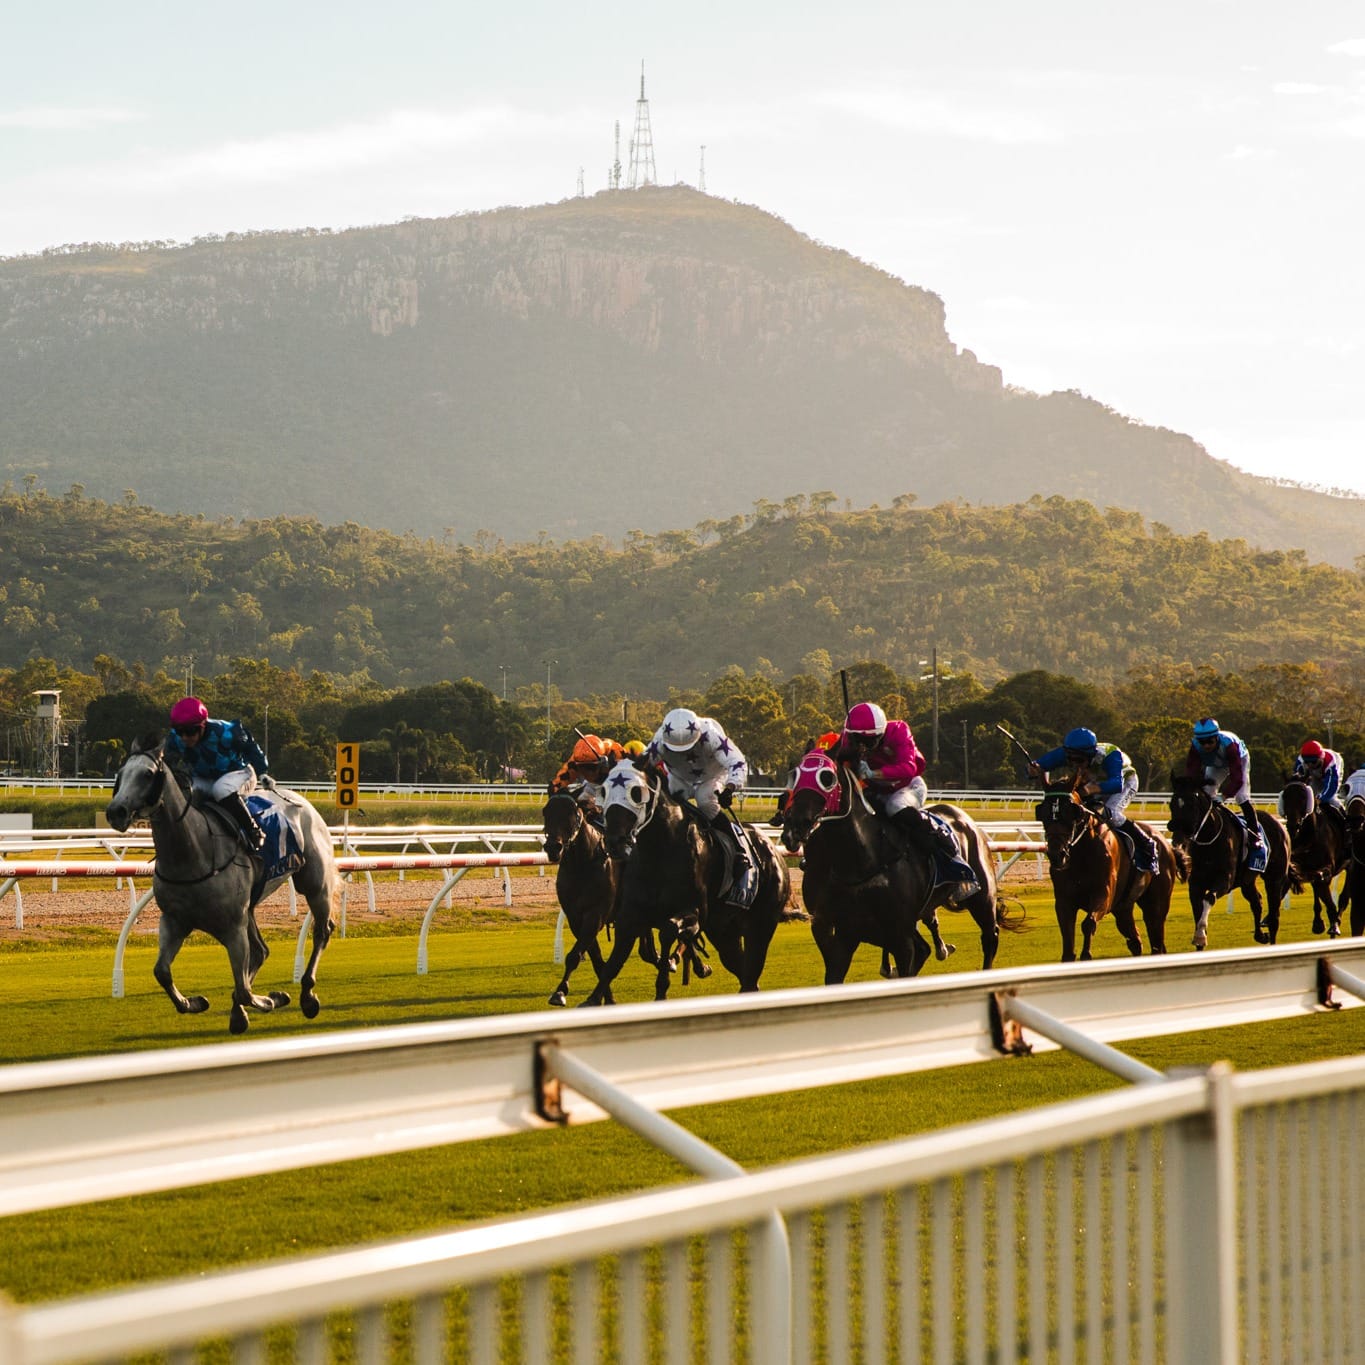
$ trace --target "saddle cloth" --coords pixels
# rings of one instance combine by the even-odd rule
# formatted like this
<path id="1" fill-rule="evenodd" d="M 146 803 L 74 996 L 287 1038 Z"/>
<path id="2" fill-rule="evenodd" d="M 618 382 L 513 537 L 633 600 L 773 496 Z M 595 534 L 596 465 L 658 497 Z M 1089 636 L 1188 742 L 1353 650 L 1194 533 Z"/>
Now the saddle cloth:
<path id="1" fill-rule="evenodd" d="M 757 864 L 750 834 L 739 822 L 731 820 L 727 831 L 712 827 L 712 832 L 724 854 L 725 862 L 719 895 L 721 900 L 738 909 L 748 909 L 752 904 L 758 887 Z M 738 844 L 743 839 L 742 849 Z"/>
<path id="2" fill-rule="evenodd" d="M 301 809 L 296 803 L 285 800 L 275 792 L 258 789 L 246 796 L 246 802 L 265 834 L 265 843 L 260 853 L 263 867 L 258 884 L 285 878 L 300 869 L 305 861 L 302 826 Z"/>
<path id="3" fill-rule="evenodd" d="M 1251 829 L 1243 815 L 1228 805 L 1241 827 L 1241 859 L 1245 864 L 1249 872 L 1260 873 L 1265 871 L 1268 858 L 1268 848 L 1263 832 L 1259 842 L 1253 842 Z"/>

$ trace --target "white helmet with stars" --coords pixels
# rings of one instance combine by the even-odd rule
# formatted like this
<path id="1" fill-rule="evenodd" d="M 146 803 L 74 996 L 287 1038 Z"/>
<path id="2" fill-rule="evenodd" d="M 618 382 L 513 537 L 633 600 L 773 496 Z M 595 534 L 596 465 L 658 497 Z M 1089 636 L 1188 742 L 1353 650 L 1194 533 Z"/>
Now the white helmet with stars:
<path id="1" fill-rule="evenodd" d="M 662 728 L 663 745 L 673 752 L 684 752 L 691 749 L 701 737 L 701 727 L 699 717 L 689 708 L 675 708 L 665 715 Z"/>

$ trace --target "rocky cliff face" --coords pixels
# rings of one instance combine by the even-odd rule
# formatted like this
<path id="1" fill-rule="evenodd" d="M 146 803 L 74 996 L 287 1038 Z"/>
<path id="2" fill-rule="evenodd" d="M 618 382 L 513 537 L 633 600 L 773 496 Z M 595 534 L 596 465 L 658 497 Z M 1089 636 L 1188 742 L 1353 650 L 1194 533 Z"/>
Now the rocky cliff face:
<path id="1" fill-rule="evenodd" d="M 1139 426 L 1081 394 L 1034 395 L 1002 387 L 1001 374 L 949 340 L 940 298 L 804 237 L 762 211 L 675 188 L 613 193 L 546 206 L 332 233 L 252 234 L 182 246 L 92 247 L 0 262 L 0 478 L 36 475 L 56 493 L 74 482 L 115 501 L 130 487 L 164 510 L 252 516 L 287 513 L 467 537 L 483 527 L 509 538 L 664 530 L 745 510 L 757 501 L 825 489 L 860 505 L 912 492 L 925 502 L 954 498 L 993 503 L 1059 493 L 1138 511 L 1179 531 L 1208 530 L 1351 563 L 1365 537 L 1365 504 L 1280 490 L 1216 463 L 1189 437 Z"/>

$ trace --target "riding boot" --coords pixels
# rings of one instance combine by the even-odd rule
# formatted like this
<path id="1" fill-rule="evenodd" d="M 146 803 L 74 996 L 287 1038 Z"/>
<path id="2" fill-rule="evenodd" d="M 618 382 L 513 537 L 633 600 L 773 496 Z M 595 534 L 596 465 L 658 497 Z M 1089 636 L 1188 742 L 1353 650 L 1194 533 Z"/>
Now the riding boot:
<path id="1" fill-rule="evenodd" d="M 244 797 L 241 793 L 233 793 L 220 800 L 218 804 L 232 819 L 247 846 L 254 852 L 260 853 L 266 843 L 266 837 Z"/>
<path id="2" fill-rule="evenodd" d="M 1248 833 L 1247 862 L 1248 871 L 1263 872 L 1267 864 L 1268 852 L 1256 809 L 1251 800 L 1239 803 L 1241 812 L 1246 823 Z"/>
<path id="3" fill-rule="evenodd" d="M 1133 861 L 1135 869 L 1140 872 L 1155 873 L 1159 870 L 1158 851 L 1155 839 L 1137 823 L 1120 815 L 1110 818 L 1110 823 L 1116 832 L 1126 832 L 1132 841 L 1133 847 Z"/>
<path id="4" fill-rule="evenodd" d="M 743 908 L 747 908 L 752 901 L 756 886 L 756 874 L 747 847 L 747 840 L 739 823 L 733 819 L 725 809 L 720 809 L 711 822 L 712 828 L 719 832 L 722 844 L 729 848 L 733 860 L 730 891 L 727 899 Z"/>
<path id="5" fill-rule="evenodd" d="M 890 818 L 893 826 L 904 834 L 912 845 L 927 855 L 935 866 L 946 863 L 947 879 L 958 884 L 952 896 L 956 900 L 964 899 L 979 890 L 979 883 L 973 870 L 962 858 L 957 842 L 951 831 L 928 816 L 917 807 L 907 806 Z"/>

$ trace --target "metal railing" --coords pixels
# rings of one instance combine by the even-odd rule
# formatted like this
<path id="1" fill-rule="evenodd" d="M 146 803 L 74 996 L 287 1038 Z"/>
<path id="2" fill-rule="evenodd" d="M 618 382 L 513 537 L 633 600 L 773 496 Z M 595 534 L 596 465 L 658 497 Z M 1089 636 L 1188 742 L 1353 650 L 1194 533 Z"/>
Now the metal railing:
<path id="1" fill-rule="evenodd" d="M 1102 1065 L 1123 1066 L 1104 1041 L 1315 1011 L 1365 993 L 1365 944 L 1338 945 L 1330 962 L 1312 947 L 1211 954 L 1196 959 L 1031 969 L 947 982 L 893 983 L 619 1009 L 607 1021 L 544 1015 L 16 1067 L 0 1072 L 0 1213 L 50 1207 L 451 1141 L 611 1112 L 708 1176 L 702 1183 L 397 1242 L 0 1313 L 0 1363 L 39 1365 L 169 1350 L 173 1357 L 226 1335 L 238 1359 L 264 1359 L 266 1338 L 299 1359 L 528 1361 L 678 1360 L 831 1361 L 1241 1361 L 1361 1359 L 1365 1333 L 1350 1290 L 1365 1267 L 1365 1190 L 1355 1144 L 1365 1111 L 1365 1058 L 1252 1074 L 1147 1075 L 1118 1092 L 754 1173 L 742 1174 L 654 1111 L 659 1108 L 971 1060 L 1019 1049 L 1024 999 L 1038 1043 L 1079 1030 Z M 695 1071 L 662 1042 L 686 1034 Z M 69 1115 L 98 1109 L 99 1130 L 77 1129 Z M 221 1131 L 225 1095 L 235 1124 Z"/>

